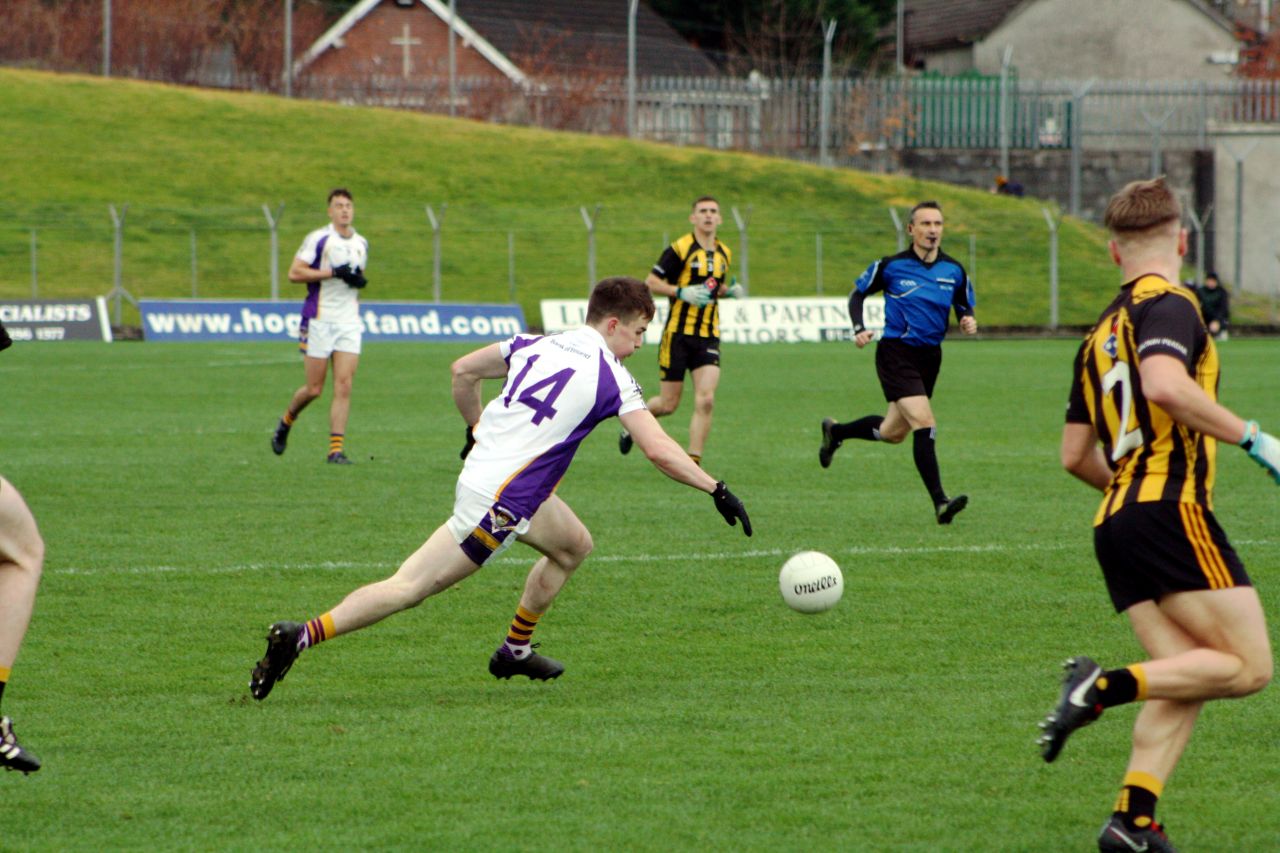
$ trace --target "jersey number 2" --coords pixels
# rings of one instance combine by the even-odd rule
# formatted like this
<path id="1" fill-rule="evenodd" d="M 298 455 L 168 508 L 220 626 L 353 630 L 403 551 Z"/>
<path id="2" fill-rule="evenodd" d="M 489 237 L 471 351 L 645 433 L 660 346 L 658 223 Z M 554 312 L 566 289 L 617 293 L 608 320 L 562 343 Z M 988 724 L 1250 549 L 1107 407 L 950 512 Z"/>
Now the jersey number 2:
<path id="1" fill-rule="evenodd" d="M 534 410 L 532 422 L 536 427 L 544 420 L 554 418 L 557 412 L 553 405 L 574 374 L 573 368 L 564 368 L 556 373 L 531 385 L 520 393 L 516 401 Z M 532 354 L 512 384 L 504 400 L 504 406 L 509 408 L 513 397 L 522 384 L 534 363 L 540 356 Z M 545 393 L 541 397 L 537 394 L 545 389 Z"/>
<path id="2" fill-rule="evenodd" d="M 1118 388 L 1119 406 L 1119 433 L 1113 446 L 1111 454 L 1112 461 L 1118 461 L 1130 452 L 1143 445 L 1143 437 L 1141 429 L 1126 431 L 1132 411 L 1132 393 L 1131 370 L 1128 362 L 1118 361 L 1102 377 L 1102 390 L 1104 394 L 1110 394 Z"/>

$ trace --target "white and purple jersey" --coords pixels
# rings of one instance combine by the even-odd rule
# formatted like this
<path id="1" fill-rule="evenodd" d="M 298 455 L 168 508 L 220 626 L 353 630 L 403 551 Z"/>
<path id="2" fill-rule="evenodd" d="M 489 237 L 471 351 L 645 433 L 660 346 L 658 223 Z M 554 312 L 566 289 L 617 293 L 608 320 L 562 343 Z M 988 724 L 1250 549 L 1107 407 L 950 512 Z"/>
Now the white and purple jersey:
<path id="1" fill-rule="evenodd" d="M 307 235 L 295 256 L 317 271 L 326 263 L 332 268 L 347 264 L 362 271 L 367 267 L 368 241 L 353 230 L 349 237 L 344 237 L 330 224 Z M 357 290 L 338 278 L 329 278 L 307 284 L 308 290 L 302 313 L 302 325 L 304 329 L 314 319 L 337 323 L 360 323 Z"/>
<path id="2" fill-rule="evenodd" d="M 522 518 L 530 518 L 552 493 L 568 468 L 582 440 L 604 419 L 645 408 L 644 396 L 638 382 L 609 349 L 600 333 L 589 326 L 548 336 L 519 335 L 500 343 L 501 352 L 509 367 L 502 393 L 486 406 L 474 431 L 475 445 L 467 457 L 458 483 L 501 502 L 503 507 Z"/>

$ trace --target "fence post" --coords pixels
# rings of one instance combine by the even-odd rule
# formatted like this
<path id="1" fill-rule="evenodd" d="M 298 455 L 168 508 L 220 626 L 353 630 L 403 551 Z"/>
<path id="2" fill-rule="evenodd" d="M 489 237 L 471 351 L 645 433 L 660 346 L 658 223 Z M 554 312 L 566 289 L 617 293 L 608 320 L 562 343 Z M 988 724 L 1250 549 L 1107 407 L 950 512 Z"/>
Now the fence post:
<path id="1" fill-rule="evenodd" d="M 1162 172 L 1162 130 L 1176 111 L 1176 107 L 1171 107 L 1159 118 L 1154 118 L 1149 112 L 1146 107 L 1142 105 L 1140 112 L 1144 120 L 1152 132 L 1151 167 L 1151 175 L 1153 179 L 1160 176 Z"/>
<path id="2" fill-rule="evenodd" d="M 1259 144 L 1256 140 L 1244 149 L 1242 153 L 1237 151 L 1232 145 L 1224 143 L 1223 147 L 1236 163 L 1235 185 L 1234 258 L 1235 265 L 1234 282 L 1238 292 L 1242 292 L 1244 288 L 1243 279 L 1243 223 L 1244 161 Z"/>
<path id="3" fill-rule="evenodd" d="M 1058 269 L 1058 224 L 1054 219 L 1048 208 L 1042 207 L 1042 212 L 1048 226 L 1050 235 L 1049 246 L 1049 256 L 1050 312 L 1049 323 L 1051 331 L 1056 331 L 1059 324 L 1059 292 Z"/>
<path id="4" fill-rule="evenodd" d="M 31 278 L 32 300 L 38 299 L 38 252 L 37 233 L 36 229 L 32 229 L 30 233 L 30 252 Z"/>
<path id="5" fill-rule="evenodd" d="M 262 208 L 270 230 L 270 280 L 271 284 L 270 295 L 272 300 L 278 300 L 279 296 L 278 231 L 278 225 L 285 206 L 283 201 L 274 212 L 264 203 Z"/>
<path id="6" fill-rule="evenodd" d="M 977 241 L 976 234 L 970 232 L 969 239 L 969 267 L 967 271 L 968 276 L 971 281 L 976 281 L 977 277 L 977 258 L 976 245 Z"/>
<path id="7" fill-rule="evenodd" d="M 198 297 L 198 275 L 197 252 L 197 238 L 194 226 L 190 231 L 191 282 L 192 289 L 191 294 L 193 299 Z"/>
<path id="8" fill-rule="evenodd" d="M 1070 170 L 1070 211 L 1073 216 L 1080 216 L 1080 208 L 1083 128 L 1083 99 L 1097 81 L 1094 77 L 1080 87 L 1073 89 L 1072 98 Z"/>
<path id="9" fill-rule="evenodd" d="M 905 233 L 901 219 L 899 214 L 895 208 L 891 206 L 887 209 L 894 224 L 896 240 L 897 251 L 901 252 L 905 247 Z"/>
<path id="10" fill-rule="evenodd" d="M 745 217 L 741 214 L 736 206 L 731 208 L 732 213 L 739 231 L 741 256 L 741 283 L 746 292 L 750 294 L 749 269 L 749 254 L 748 231 L 749 222 L 753 206 L 747 205 Z"/>
<path id="11" fill-rule="evenodd" d="M 1010 167 L 1009 152 L 1010 146 L 1009 105 L 1009 74 L 1014 47 L 1006 44 L 1002 56 L 999 86 L 999 116 L 1000 173 L 1006 177 L 1010 177 Z"/>
<path id="12" fill-rule="evenodd" d="M 443 203 L 440 208 L 438 217 L 431 204 L 425 205 L 426 213 L 433 231 L 433 302 L 439 303 L 442 297 L 441 274 L 441 232 L 443 220 L 448 203 Z"/>
<path id="13" fill-rule="evenodd" d="M 636 39 L 638 0 L 630 0 L 628 18 L 627 90 L 627 132 L 629 138 L 634 139 L 636 135 Z"/>
<path id="14" fill-rule="evenodd" d="M 815 234 L 816 266 L 816 291 L 818 295 L 824 295 L 823 258 L 823 250 L 822 235 L 820 231 Z"/>
<path id="15" fill-rule="evenodd" d="M 115 325 L 119 326 L 121 322 L 121 298 L 126 298 L 136 306 L 138 301 L 123 287 L 122 278 L 123 227 L 129 204 L 125 203 L 118 212 L 114 204 L 109 204 L 109 209 L 112 219 L 114 228 L 113 251 L 114 256 L 113 273 L 113 288 L 106 298 L 115 300 L 114 312 Z"/>
<path id="16" fill-rule="evenodd" d="M 824 38 L 822 76 L 820 98 L 819 137 L 819 161 L 822 166 L 827 167 L 831 166 L 828 141 L 830 129 L 831 95 L 830 89 L 831 85 L 830 75 L 831 55 L 831 48 L 837 21 L 833 18 L 825 23 L 823 32 Z"/>
<path id="17" fill-rule="evenodd" d="M 593 289 L 596 281 L 596 260 L 595 227 L 601 207 L 600 203 L 595 205 L 593 214 L 588 214 L 585 206 L 580 206 L 580 212 L 587 229 L 588 237 L 588 275 L 589 281 L 588 294 Z"/>
<path id="18" fill-rule="evenodd" d="M 1212 215 L 1213 209 L 1212 203 L 1207 207 L 1203 219 L 1198 215 L 1189 203 L 1186 207 L 1187 215 L 1195 232 L 1196 272 L 1196 285 L 1204 284 L 1205 264 L 1204 254 L 1206 238 L 1205 233 L 1206 226 Z"/>

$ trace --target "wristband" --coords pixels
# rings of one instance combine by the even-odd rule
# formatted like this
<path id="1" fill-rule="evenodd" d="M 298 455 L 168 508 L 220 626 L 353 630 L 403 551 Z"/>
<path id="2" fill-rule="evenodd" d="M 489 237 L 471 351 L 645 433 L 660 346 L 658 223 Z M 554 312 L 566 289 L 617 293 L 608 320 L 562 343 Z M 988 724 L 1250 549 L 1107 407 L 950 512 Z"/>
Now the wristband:
<path id="1" fill-rule="evenodd" d="M 1238 445 L 1247 451 L 1251 450 L 1258 436 L 1260 429 L 1257 421 L 1251 420 L 1245 422 L 1245 430 L 1241 439 L 1239 440 Z"/>

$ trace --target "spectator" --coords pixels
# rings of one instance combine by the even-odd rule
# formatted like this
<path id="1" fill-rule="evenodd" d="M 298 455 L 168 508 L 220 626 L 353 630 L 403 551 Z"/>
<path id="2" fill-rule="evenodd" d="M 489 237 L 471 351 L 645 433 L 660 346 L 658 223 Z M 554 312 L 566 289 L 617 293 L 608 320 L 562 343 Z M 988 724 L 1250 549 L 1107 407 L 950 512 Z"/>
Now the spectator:
<path id="1" fill-rule="evenodd" d="M 1014 181 L 1003 175 L 998 175 L 995 180 L 995 184 L 994 193 L 999 194 L 1008 195 L 1018 197 L 1023 197 L 1025 193 L 1025 189 L 1020 182 Z"/>
<path id="2" fill-rule="evenodd" d="M 1202 315 L 1209 332 L 1216 340 L 1223 341 L 1228 338 L 1227 327 L 1229 320 L 1229 292 L 1221 286 L 1217 274 L 1209 271 L 1205 277 L 1203 285 L 1195 289 L 1200 302 Z"/>

